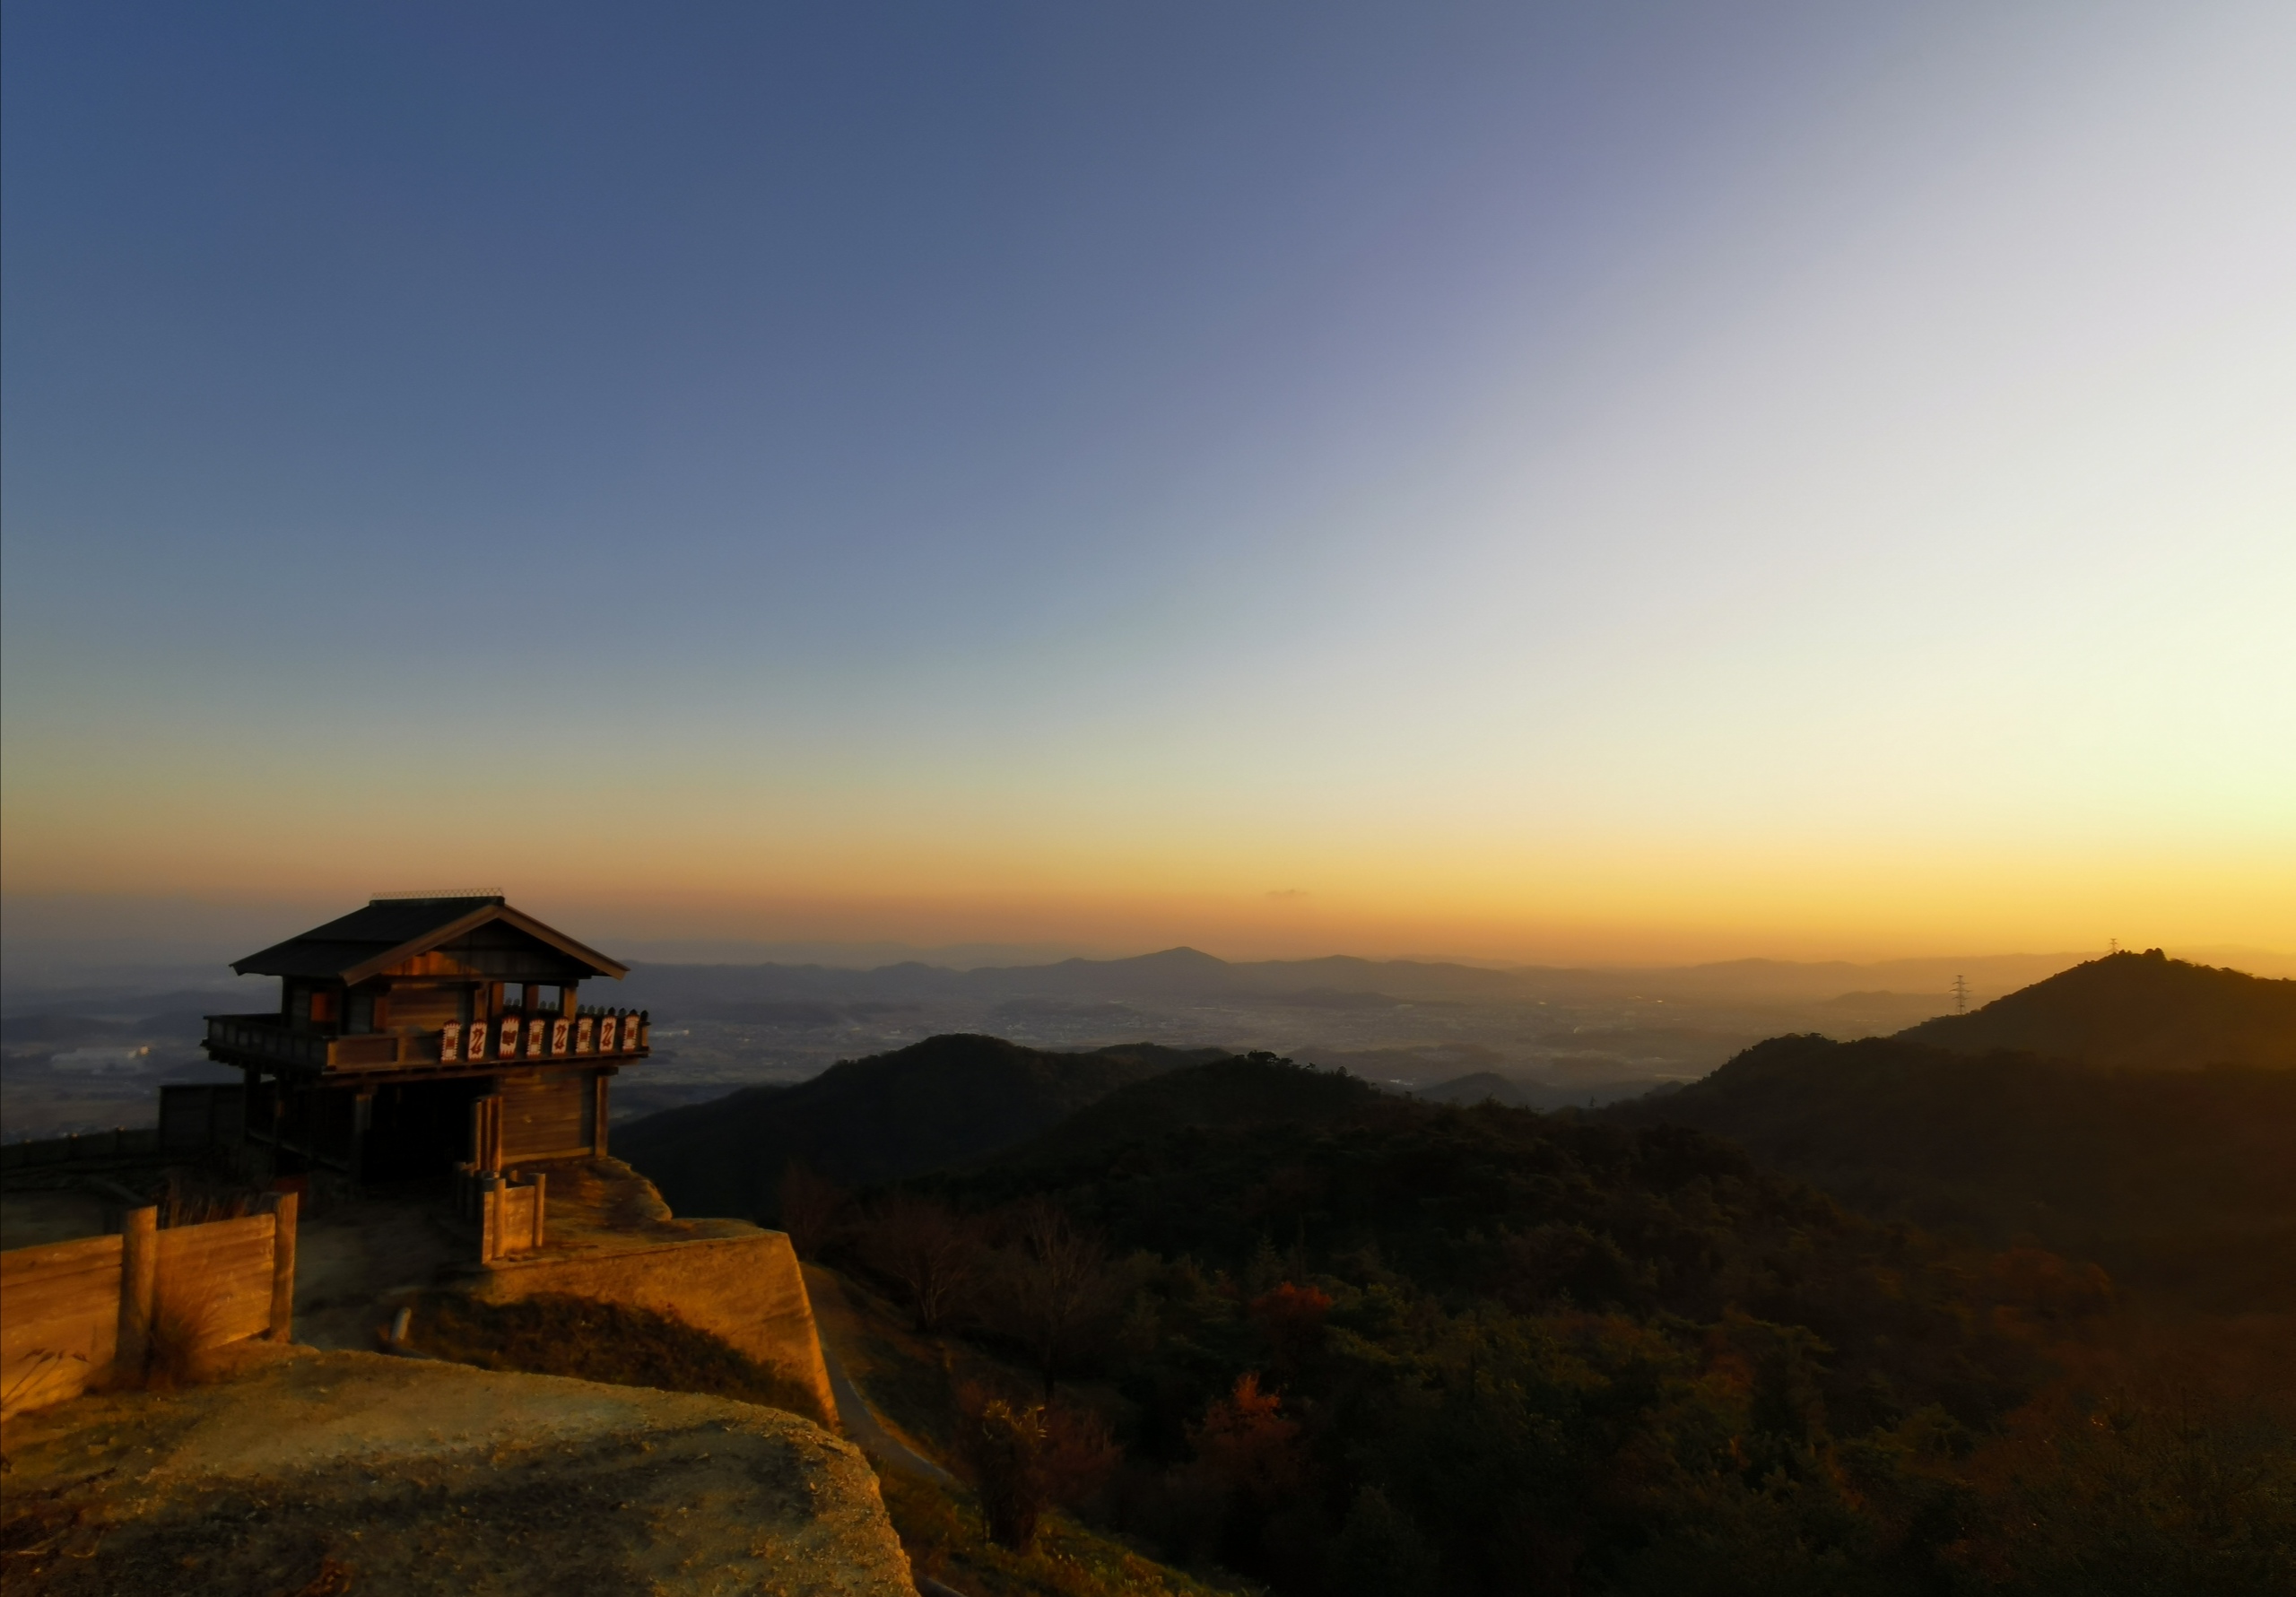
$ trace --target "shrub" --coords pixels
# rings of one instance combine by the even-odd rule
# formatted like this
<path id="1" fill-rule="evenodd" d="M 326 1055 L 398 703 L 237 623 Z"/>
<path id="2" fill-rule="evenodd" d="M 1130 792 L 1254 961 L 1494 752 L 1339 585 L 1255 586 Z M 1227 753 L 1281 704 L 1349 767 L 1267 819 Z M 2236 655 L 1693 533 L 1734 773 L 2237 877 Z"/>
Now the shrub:
<path id="1" fill-rule="evenodd" d="M 215 1329 L 223 1305 L 221 1298 L 210 1286 L 161 1275 L 148 1326 L 144 1367 L 140 1373 L 141 1383 L 147 1390 L 166 1391 L 199 1384 L 212 1370 L 211 1352 L 216 1342 Z"/>
<path id="2" fill-rule="evenodd" d="M 1023 1551 L 1034 1541 L 1039 1519 L 1050 1500 L 1045 1413 L 1040 1406 L 1015 1404 L 974 1382 L 961 1384 L 956 1393 L 956 1449 L 976 1487 L 991 1537 L 1001 1545 Z"/>

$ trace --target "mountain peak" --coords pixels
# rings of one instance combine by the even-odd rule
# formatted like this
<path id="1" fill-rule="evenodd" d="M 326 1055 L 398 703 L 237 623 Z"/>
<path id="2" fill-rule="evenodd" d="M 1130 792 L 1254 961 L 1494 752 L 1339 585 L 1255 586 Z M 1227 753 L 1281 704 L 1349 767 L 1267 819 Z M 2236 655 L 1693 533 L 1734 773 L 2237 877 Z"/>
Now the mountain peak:
<path id="1" fill-rule="evenodd" d="M 1168 949 L 1136 957 L 1122 962 L 1137 966 L 1153 965 L 1176 968 L 1200 969 L 1225 969 L 1229 962 L 1183 944 Z"/>
<path id="2" fill-rule="evenodd" d="M 2141 952 L 2119 951 L 2086 962 L 1988 1003 L 1971 1014 L 1935 1018 L 1899 1034 L 1903 1038 L 1961 1052 L 2019 1049 L 2122 1068 L 2190 1068 L 2225 1063 L 2296 1068 L 2296 980 L 2259 978 L 2243 972 L 2170 959 L 2158 948 Z"/>

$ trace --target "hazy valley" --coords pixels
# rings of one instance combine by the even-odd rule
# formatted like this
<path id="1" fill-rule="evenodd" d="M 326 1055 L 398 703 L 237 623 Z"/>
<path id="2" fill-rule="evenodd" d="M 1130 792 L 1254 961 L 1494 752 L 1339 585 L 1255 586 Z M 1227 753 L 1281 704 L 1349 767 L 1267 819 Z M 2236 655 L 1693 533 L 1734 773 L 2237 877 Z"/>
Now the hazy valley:
<path id="1" fill-rule="evenodd" d="M 743 1086 L 796 1083 L 841 1060 L 885 1052 L 936 1034 L 978 1033 L 1056 1051 L 1135 1043 L 1279 1054 L 1413 1091 L 1484 1073 L 1504 1078 L 1531 1107 L 1606 1102 L 1704 1074 L 1758 1039 L 1812 1031 L 1844 1039 L 1891 1033 L 1952 1010 L 1952 980 L 1964 975 L 1978 1004 L 2075 962 L 2077 955 L 1909 960 L 1867 966 L 1755 960 L 1638 971 L 1516 968 L 1345 958 L 1234 964 L 1184 949 L 1133 959 L 960 970 L 909 962 L 857 970 L 828 966 L 639 964 L 614 997 L 654 1015 L 655 1058 L 615 1102 L 618 1118 L 709 1098 Z M 224 1079 L 198 1053 L 203 1013 L 261 1009 L 272 997 L 204 969 L 94 968 L 9 984 L 0 1018 L 0 1099 L 8 1141 L 144 1124 L 157 1082 Z"/>

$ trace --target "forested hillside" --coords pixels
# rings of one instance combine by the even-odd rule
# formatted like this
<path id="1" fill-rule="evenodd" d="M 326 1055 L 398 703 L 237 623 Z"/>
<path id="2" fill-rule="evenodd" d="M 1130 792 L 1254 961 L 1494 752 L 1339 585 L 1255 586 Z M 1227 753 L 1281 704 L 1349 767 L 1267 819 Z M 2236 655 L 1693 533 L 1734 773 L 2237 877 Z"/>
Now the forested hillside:
<path id="1" fill-rule="evenodd" d="M 933 1037 L 898 1051 L 839 1064 L 796 1087 L 749 1089 L 708 1103 L 665 1111 L 614 1129 L 613 1150 L 652 1180 L 678 1212 L 775 1219 L 781 1176 L 793 1159 L 833 1180 L 855 1185 L 889 1180 L 978 1158 L 1019 1142 L 1119 1087 L 1218 1054 L 1138 1045 L 1074 1054 L 1031 1049 L 994 1037 L 957 1035 Z"/>
<path id="2" fill-rule="evenodd" d="M 2118 1278 L 2224 1309 L 2296 1309 L 2296 1072 L 2234 1066 L 2187 1071 L 2102 1071 L 2074 1062 L 2002 1052 L 1967 1055 L 1892 1038 L 1843 1043 L 1802 1036 L 1761 1043 L 1701 1081 L 1602 1112 L 1622 1124 L 1693 1126 L 1735 1141 L 1768 1166 L 1816 1183 L 1865 1213 L 1960 1232 L 1996 1246 L 2022 1236 L 2105 1263 Z"/>
<path id="3" fill-rule="evenodd" d="M 1214 1560 L 1297 1597 L 1379 1593 L 1892 1593 L 2265 1590 L 2296 1568 L 2296 1448 L 2271 1403 L 2224 1407 L 2196 1384 L 2174 1419 L 2120 1350 L 2113 1287 L 2100 1271 L 2036 1248 L 1975 1249 L 1870 1220 L 1700 1131 L 1504 1108 L 1428 1106 L 1264 1056 L 1211 1063 L 1118 1090 L 1062 1128 L 970 1171 L 925 1178 L 857 1203 L 831 1251 L 915 1302 L 919 1326 L 957 1331 L 1074 1393 L 1040 1411 L 1010 1393 L 987 1480 L 1033 1435 L 1054 1492 L 1069 1469 L 1067 1499 L 1178 1559 Z M 2111 1539 L 2118 1563 L 2100 1582 L 2093 1552 Z"/>

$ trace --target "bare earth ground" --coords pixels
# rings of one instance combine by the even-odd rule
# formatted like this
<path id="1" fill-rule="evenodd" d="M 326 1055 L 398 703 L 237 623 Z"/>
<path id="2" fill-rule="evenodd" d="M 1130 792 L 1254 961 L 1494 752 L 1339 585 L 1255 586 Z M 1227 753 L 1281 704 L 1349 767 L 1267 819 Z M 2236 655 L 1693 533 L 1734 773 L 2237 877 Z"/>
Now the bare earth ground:
<path id="1" fill-rule="evenodd" d="M 377 1329 L 388 1320 L 391 1298 L 427 1288 L 477 1251 L 439 1226 L 430 1205 L 386 1199 L 336 1202 L 301 1219 L 298 1226 L 293 1337 L 297 1341 L 325 1350 L 371 1350 L 377 1347 Z"/>
<path id="2" fill-rule="evenodd" d="M 294 1597 L 347 1592 L 509 1597 L 547 1593 L 913 1593 L 908 1565 L 860 1452 L 797 1417 L 735 1402 L 356 1353 L 259 1349 L 228 1379 L 176 1393 L 96 1395 L 11 1420 L 4 1437 L 7 1490 L 0 1562 L 8 1592 L 71 1596 L 149 1592 Z"/>

